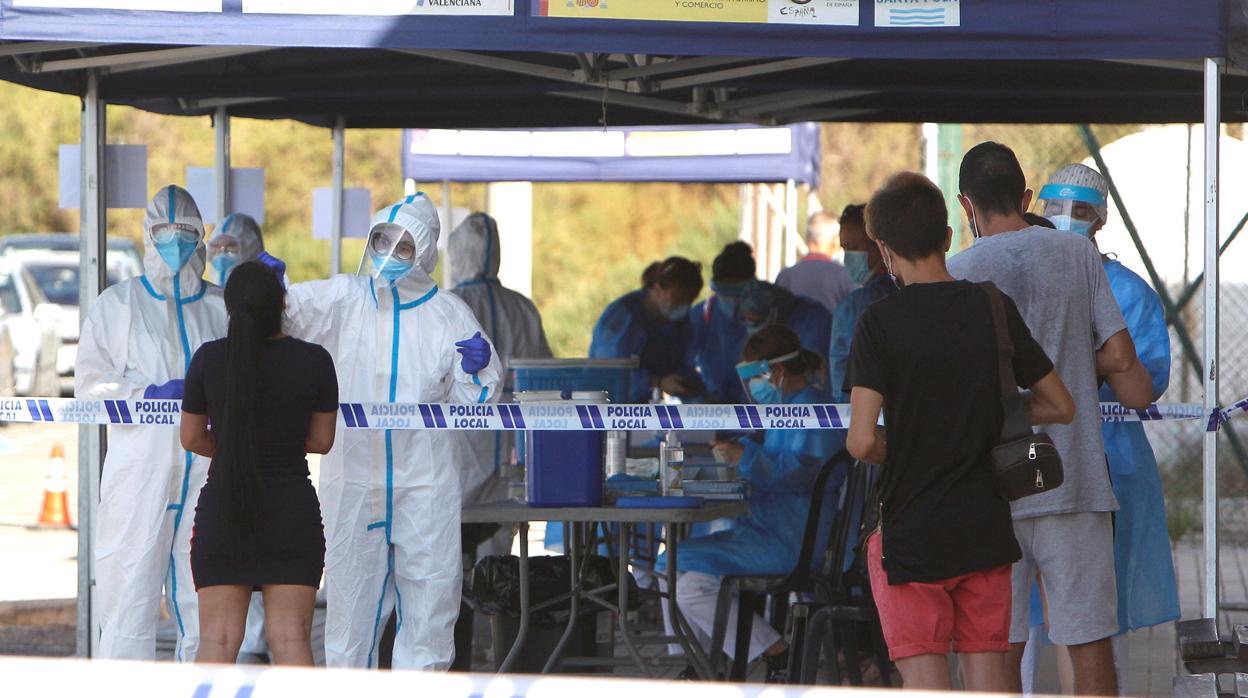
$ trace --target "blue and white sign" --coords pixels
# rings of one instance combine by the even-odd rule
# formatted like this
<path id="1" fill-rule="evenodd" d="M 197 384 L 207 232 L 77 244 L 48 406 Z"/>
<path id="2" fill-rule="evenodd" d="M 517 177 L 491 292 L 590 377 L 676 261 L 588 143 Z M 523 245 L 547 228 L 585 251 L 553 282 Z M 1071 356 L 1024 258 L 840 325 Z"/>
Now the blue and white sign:
<path id="1" fill-rule="evenodd" d="M 938 27 L 960 27 L 960 0 L 875 0 L 875 27 L 915 28 Z"/>

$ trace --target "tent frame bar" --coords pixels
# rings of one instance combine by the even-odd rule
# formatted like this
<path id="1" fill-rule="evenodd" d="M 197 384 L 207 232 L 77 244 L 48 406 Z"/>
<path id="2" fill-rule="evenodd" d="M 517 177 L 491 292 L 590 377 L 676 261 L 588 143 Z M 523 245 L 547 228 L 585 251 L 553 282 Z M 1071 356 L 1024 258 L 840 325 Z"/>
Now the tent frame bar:
<path id="1" fill-rule="evenodd" d="M 85 321 L 94 302 L 105 287 L 107 211 L 104 194 L 106 186 L 105 150 L 106 134 L 106 105 L 100 97 L 98 74 L 88 71 L 81 113 L 80 277 L 83 281 L 79 289 L 80 323 Z M 77 556 L 78 578 L 76 638 L 77 655 L 83 657 L 94 656 L 99 636 L 98 608 L 95 602 L 94 534 L 100 489 L 100 479 L 107 432 L 104 426 L 80 425 L 78 431 L 78 525 Z"/>
<path id="2" fill-rule="evenodd" d="M 25 42 L 4 43 L 0 45 L 0 57 L 11 57 L 42 53 L 101 47 L 102 44 L 87 42 L 49 41 L 23 41 Z"/>
<path id="3" fill-rule="evenodd" d="M 1204 135 L 1205 157 L 1204 188 L 1204 372 L 1204 390 L 1203 401 L 1206 414 L 1214 415 L 1219 408 L 1217 362 L 1219 354 L 1219 287 L 1219 191 L 1221 88 L 1222 59 L 1209 58 L 1204 61 Z M 1203 527 L 1204 561 L 1203 607 L 1204 617 L 1216 620 L 1219 603 L 1218 493 L 1217 471 L 1218 423 L 1213 420 L 1205 432 L 1203 447 Z"/>
<path id="4" fill-rule="evenodd" d="M 30 67 L 29 73 L 46 73 L 96 68 L 107 68 L 110 72 L 115 73 L 154 68 L 258 53 L 273 50 L 267 47 L 192 46 L 184 47 L 92 56 L 76 58 L 34 62 Z"/>

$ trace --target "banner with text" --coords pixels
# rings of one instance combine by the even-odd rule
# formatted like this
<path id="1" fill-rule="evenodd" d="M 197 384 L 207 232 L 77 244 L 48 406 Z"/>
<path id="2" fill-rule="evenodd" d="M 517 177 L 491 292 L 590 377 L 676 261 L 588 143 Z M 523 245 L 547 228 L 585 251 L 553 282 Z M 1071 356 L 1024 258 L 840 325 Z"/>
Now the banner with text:
<path id="1" fill-rule="evenodd" d="M 844 26 L 859 26 L 859 0 L 541 0 L 533 4 L 535 14 L 548 17 L 586 19 L 638 20 Z"/>

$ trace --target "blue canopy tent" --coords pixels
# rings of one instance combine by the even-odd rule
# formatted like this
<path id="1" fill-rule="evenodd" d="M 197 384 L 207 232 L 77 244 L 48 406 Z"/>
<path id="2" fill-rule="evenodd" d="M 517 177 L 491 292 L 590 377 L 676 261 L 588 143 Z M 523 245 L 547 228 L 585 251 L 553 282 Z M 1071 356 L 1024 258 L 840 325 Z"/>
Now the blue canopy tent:
<path id="1" fill-rule="evenodd" d="M 765 3 L 675 3 L 653 0 L 538 0 L 300 0 L 0 0 L 0 79 L 83 97 L 83 260 L 85 277 L 101 279 L 103 103 L 128 104 L 163 113 L 218 116 L 218 170 L 228 172 L 228 116 L 295 119 L 335 127 L 339 163 L 343 127 L 522 128 L 748 121 L 763 124 L 834 120 L 982 122 L 1205 122 L 1204 407 L 1217 409 L 1218 122 L 1248 120 L 1245 99 L 1221 100 L 1222 92 L 1248 94 L 1248 40 L 1248 0 L 1177 2 L 1170 0 L 769 0 Z M 1218 609 L 1216 430 L 1204 438 L 1205 616 L 1214 618 Z M 82 481 L 98 487 L 100 433 L 83 430 Z M 80 560 L 91 560 L 88 536 L 83 536 Z M 99 289 L 83 285 L 84 309 Z M 79 623 L 81 648 L 90 647 L 84 624 Z M 90 527 L 90 511 L 82 510 L 81 526 Z M 84 574 L 79 597 L 89 592 Z"/>

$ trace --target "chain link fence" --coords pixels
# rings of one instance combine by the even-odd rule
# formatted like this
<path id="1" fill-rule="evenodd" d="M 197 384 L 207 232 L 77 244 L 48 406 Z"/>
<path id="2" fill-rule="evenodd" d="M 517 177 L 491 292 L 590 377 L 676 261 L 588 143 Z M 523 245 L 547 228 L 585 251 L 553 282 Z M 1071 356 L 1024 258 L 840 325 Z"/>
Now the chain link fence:
<path id="1" fill-rule="evenodd" d="M 1124 213 L 1111 200 L 1109 222 L 1096 240 L 1102 251 L 1115 257 L 1148 282 L 1151 278 L 1146 265 L 1151 262 L 1166 291 L 1162 299 L 1170 319 L 1171 369 L 1169 385 L 1162 402 L 1200 402 L 1202 398 L 1203 292 L 1199 277 L 1203 269 L 1203 136 L 1200 127 L 1133 125 L 967 125 L 960 128 L 963 150 L 988 139 L 1008 144 L 1017 152 L 1030 183 L 1038 189 L 1059 167 L 1080 161 L 1103 170 L 1118 188 Z M 1220 399 L 1225 404 L 1248 395 L 1248 353 L 1241 351 L 1248 339 L 1248 266 L 1237 261 L 1241 255 L 1248 259 L 1248 244 L 1234 237 L 1243 223 L 1248 203 L 1235 194 L 1248 186 L 1248 145 L 1244 145 L 1242 124 L 1225 129 L 1222 144 L 1222 255 L 1219 317 L 1220 353 Z M 1200 531 L 1203 422 L 1154 422 L 1145 425 L 1161 470 L 1167 498 L 1168 524 L 1173 539 Z M 1248 540 L 1248 420 L 1238 420 L 1219 435 L 1218 471 L 1221 500 L 1219 528 L 1229 540 Z M 1131 220 L 1144 250 L 1140 252 L 1125 222 Z M 963 242 L 970 240 L 963 222 Z M 1092 154 L 1101 155 L 1101 168 Z"/>

